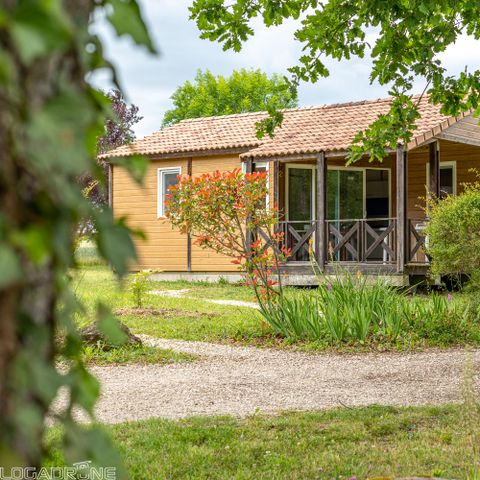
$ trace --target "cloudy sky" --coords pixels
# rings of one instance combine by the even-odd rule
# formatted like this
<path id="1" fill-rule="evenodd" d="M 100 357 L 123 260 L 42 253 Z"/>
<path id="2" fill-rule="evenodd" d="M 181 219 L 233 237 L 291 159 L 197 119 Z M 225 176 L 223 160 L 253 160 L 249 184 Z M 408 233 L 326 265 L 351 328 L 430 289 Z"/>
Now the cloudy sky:
<path id="1" fill-rule="evenodd" d="M 199 33 L 194 22 L 189 21 L 188 7 L 193 0 L 139 0 L 145 17 L 156 44 L 161 52 L 161 56 L 155 57 L 136 47 L 129 40 L 116 38 L 109 27 L 99 21 L 95 28 L 106 41 L 106 53 L 116 66 L 120 79 L 129 101 L 139 106 L 141 115 L 145 118 L 136 126 L 136 136 L 141 137 L 159 129 L 165 111 L 171 107 L 170 97 L 178 85 L 194 78 L 197 69 L 209 69 L 215 74 L 229 75 L 236 68 L 259 68 L 270 74 L 275 72 L 286 73 L 286 69 L 294 64 L 300 53 L 300 44 L 292 39 L 296 26 L 295 22 L 289 22 L 279 27 L 267 29 L 259 23 L 255 29 L 255 37 L 248 42 L 240 53 L 224 52 L 218 44 L 199 39 Z M 369 85 L 370 60 L 355 59 L 347 62 L 327 62 L 331 73 L 329 78 L 320 80 L 316 85 L 302 84 L 299 93 L 299 104 L 303 106 L 376 98 L 385 96 L 388 89 L 377 84 Z M 442 59 L 452 75 L 464 69 L 467 64 L 470 69 L 480 68 L 480 43 L 466 37 L 461 39 L 444 54 Z M 108 89 L 111 85 L 108 76 L 98 75 L 93 81 L 100 87 Z M 422 90 L 423 84 L 418 82 L 418 91 Z"/>

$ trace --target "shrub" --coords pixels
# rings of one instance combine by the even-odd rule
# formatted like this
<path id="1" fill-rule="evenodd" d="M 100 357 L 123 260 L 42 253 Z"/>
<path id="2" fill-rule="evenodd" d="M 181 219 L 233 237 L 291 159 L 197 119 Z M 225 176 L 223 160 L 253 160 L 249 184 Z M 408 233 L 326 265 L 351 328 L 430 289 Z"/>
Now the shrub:
<path id="1" fill-rule="evenodd" d="M 432 273 L 437 274 L 452 275 L 463 274 L 472 275 L 480 270 L 480 181 L 466 186 L 463 194 L 456 196 L 448 196 L 442 200 L 429 202 L 428 212 L 430 219 L 426 229 L 429 241 L 428 252 L 432 259 Z"/>
<path id="2" fill-rule="evenodd" d="M 129 290 L 132 295 L 133 303 L 136 308 L 142 308 L 144 304 L 144 299 L 149 289 L 150 285 L 149 277 L 152 272 L 146 271 L 142 271 L 134 274 L 130 277 L 129 286 Z"/>

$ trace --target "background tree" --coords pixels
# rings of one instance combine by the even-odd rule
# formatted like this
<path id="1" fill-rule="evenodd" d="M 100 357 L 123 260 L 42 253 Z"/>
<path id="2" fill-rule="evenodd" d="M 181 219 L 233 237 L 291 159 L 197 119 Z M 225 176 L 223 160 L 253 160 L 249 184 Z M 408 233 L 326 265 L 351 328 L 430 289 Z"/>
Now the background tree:
<path id="1" fill-rule="evenodd" d="M 80 173 L 89 172 L 104 185 L 105 179 L 96 160 L 97 139 L 102 134 L 107 117 L 114 118 L 108 98 L 90 86 L 85 79 L 97 69 L 111 68 L 103 56 L 101 40 L 91 32 L 89 24 L 96 15 L 103 15 L 119 35 L 126 35 L 155 52 L 135 0 L 102 0 L 50 1 L 11 0 L 0 3 L 0 373 L 0 465 L 8 470 L 9 466 L 40 466 L 43 456 L 45 417 L 61 387 L 68 394 L 66 407 L 52 412 L 63 427 L 67 461 L 88 459 L 112 465 L 116 460 L 100 430 L 79 428 L 71 413 L 78 408 L 93 417 L 93 409 L 99 390 L 98 382 L 86 371 L 81 359 L 81 341 L 73 322 L 73 316 L 80 308 L 69 289 L 68 271 L 75 266 L 74 237 L 79 221 L 92 217 L 96 226 L 95 240 L 100 253 L 120 276 L 127 271 L 127 262 L 136 255 L 127 227 L 122 220 L 116 220 L 108 209 L 97 209 L 83 196 L 78 180 Z M 111 316 L 103 305 L 98 305 L 99 326 L 111 336 L 118 335 Z M 142 158 L 122 163 L 139 179 L 146 165 Z M 55 367 L 58 359 L 64 360 L 65 369 L 60 371 Z M 55 339 L 60 332 L 64 340 L 60 345 Z"/>
<path id="2" fill-rule="evenodd" d="M 144 118 L 138 115 L 139 108 L 135 105 L 128 105 L 119 89 L 113 89 L 105 94 L 110 101 L 113 115 L 106 119 L 103 135 L 100 136 L 97 143 L 97 150 L 100 155 L 118 147 L 132 142 L 136 139 L 133 127 Z M 91 173 L 86 172 L 79 177 L 79 183 L 86 193 L 88 197 L 93 204 L 99 207 L 104 207 L 108 201 L 108 194 L 107 189 L 102 186 L 99 181 L 94 178 Z M 104 161 L 99 160 L 106 178 L 108 172 L 108 164 Z M 87 221 L 85 224 L 85 230 L 90 231 L 91 222 Z"/>
<path id="3" fill-rule="evenodd" d="M 108 118 L 105 125 L 105 133 L 98 139 L 98 153 L 102 154 L 108 151 L 129 143 L 135 140 L 134 126 L 144 118 L 138 115 L 139 109 L 135 104 L 127 104 L 121 90 L 114 89 L 105 94 L 111 103 L 111 108 L 114 114 L 114 118 Z"/>
<path id="4" fill-rule="evenodd" d="M 233 72 L 229 78 L 221 75 L 215 76 L 208 70 L 204 72 L 199 70 L 193 82 L 188 81 L 177 89 L 171 98 L 175 107 L 165 113 L 162 126 L 167 126 L 188 118 L 192 118 L 250 112 L 265 111 L 273 112 L 278 109 L 297 107 L 297 93 L 289 90 L 287 81 L 282 76 L 275 74 L 269 77 L 260 70 L 250 70 L 243 69 Z"/>
<path id="5" fill-rule="evenodd" d="M 453 115 L 473 109 L 479 114 L 480 82 L 480 70 L 469 71 L 467 67 L 457 75 L 449 75 L 439 56 L 464 33 L 480 40 L 480 2 L 469 0 L 402 0 L 376 1 L 354 0 L 329 0 L 323 3 L 316 0 L 259 0 L 255 1 L 195 0 L 190 10 L 204 38 L 220 42 L 224 48 L 239 51 L 242 45 L 254 32 L 252 21 L 260 16 L 267 27 L 279 25 L 287 19 L 297 20 L 299 25 L 294 38 L 302 44 L 302 53 L 297 65 L 291 66 L 289 86 L 294 97 L 300 80 L 314 82 L 330 74 L 324 62 L 325 57 L 341 60 L 357 56 L 361 58 L 370 53 L 373 60 L 370 81 L 390 86 L 390 93 L 394 98 L 390 112 L 382 116 L 356 138 L 350 152 L 352 162 L 365 154 L 381 160 L 386 154 L 386 148 L 396 148 L 398 141 L 408 142 L 415 121 L 419 116 L 417 106 L 411 95 L 415 79 L 422 79 L 432 103 L 441 104 L 443 113 Z M 282 119 L 282 115 L 276 111 L 271 117 L 259 125 L 260 133 L 272 133 L 274 128 Z"/>

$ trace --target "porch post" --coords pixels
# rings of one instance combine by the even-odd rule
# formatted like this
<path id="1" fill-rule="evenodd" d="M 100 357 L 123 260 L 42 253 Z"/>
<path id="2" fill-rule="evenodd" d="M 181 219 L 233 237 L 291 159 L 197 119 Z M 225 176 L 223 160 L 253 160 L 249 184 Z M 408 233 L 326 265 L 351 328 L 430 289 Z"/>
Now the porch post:
<path id="1" fill-rule="evenodd" d="M 247 218 L 246 233 L 245 231 L 246 247 L 247 250 L 250 254 L 250 246 L 253 242 L 253 233 L 249 227 L 248 228 L 248 224 L 249 220 Z M 249 174 L 253 173 L 253 157 L 249 156 L 246 160 L 246 173 Z"/>
<path id="2" fill-rule="evenodd" d="M 273 170 L 274 168 L 273 174 L 274 178 L 273 179 L 273 193 L 274 207 L 278 208 L 279 210 L 279 197 L 280 175 L 280 165 L 279 160 L 275 160 L 273 164 Z M 277 218 L 278 220 L 280 216 L 280 212 L 278 209 Z"/>
<path id="3" fill-rule="evenodd" d="M 402 145 L 399 145 L 396 152 L 396 191 L 396 208 L 397 218 L 396 233 L 397 272 L 402 273 L 404 272 L 407 255 L 407 215 L 407 153 Z"/>
<path id="4" fill-rule="evenodd" d="M 429 144 L 429 185 L 428 194 L 430 198 L 438 198 L 440 194 L 440 160 L 439 141 L 434 142 Z"/>
<path id="5" fill-rule="evenodd" d="M 325 220 L 326 220 L 326 184 L 327 166 L 324 152 L 320 152 L 316 157 L 316 221 L 315 244 L 315 253 L 317 261 L 322 272 L 325 268 L 327 248 L 327 240 Z"/>

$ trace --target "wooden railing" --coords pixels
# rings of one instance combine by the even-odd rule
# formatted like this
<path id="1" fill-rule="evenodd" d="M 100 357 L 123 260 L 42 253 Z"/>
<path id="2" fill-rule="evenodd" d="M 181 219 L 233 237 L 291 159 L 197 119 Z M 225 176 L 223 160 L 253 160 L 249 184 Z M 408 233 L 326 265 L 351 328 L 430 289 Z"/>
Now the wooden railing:
<path id="1" fill-rule="evenodd" d="M 396 226 L 396 218 L 381 218 L 377 219 L 362 219 L 326 220 L 328 245 L 327 258 L 329 262 L 347 262 L 392 264 L 396 262 L 395 240 Z"/>
<path id="2" fill-rule="evenodd" d="M 290 261 L 309 261 L 310 255 L 309 256 L 310 242 L 314 242 L 314 238 L 317 222 L 315 221 L 280 221 L 278 224 L 278 231 L 283 233 L 283 246 L 291 250 L 290 255 L 287 260 Z"/>
<path id="3" fill-rule="evenodd" d="M 408 219 L 407 240 L 407 251 L 408 263 L 424 265 L 430 263 L 430 258 L 426 250 L 428 246 L 428 239 L 425 233 L 425 229 L 427 221 L 428 220 L 424 218 Z"/>
<path id="4" fill-rule="evenodd" d="M 387 264 L 394 265 L 397 261 L 396 240 L 397 230 L 397 218 L 379 218 L 377 219 L 361 219 L 329 220 L 325 221 L 325 229 L 327 242 L 326 249 L 327 263 L 340 262 L 378 264 Z M 283 233 L 283 240 L 280 246 L 288 248 L 291 252 L 286 261 L 290 262 L 305 262 L 310 260 L 310 248 L 312 247 L 316 257 L 319 257 L 315 251 L 315 238 L 317 227 L 317 221 L 280 221 L 277 226 L 277 231 Z M 426 218 L 408 219 L 406 239 L 406 260 L 408 264 L 421 265 L 427 265 L 431 262 L 427 253 L 428 239 L 425 234 Z M 272 247 L 267 235 L 260 230 L 256 233 L 265 240 L 265 249 Z"/>
<path id="5" fill-rule="evenodd" d="M 388 264 L 396 263 L 395 241 L 396 225 L 396 218 L 382 218 L 380 219 L 365 219 L 327 220 L 325 224 L 327 242 L 326 249 L 326 257 L 329 262 L 362 262 Z M 317 221 L 281 221 L 278 225 L 278 231 L 283 233 L 283 246 L 292 251 L 287 261 L 309 261 L 310 244 L 314 249 Z"/>

